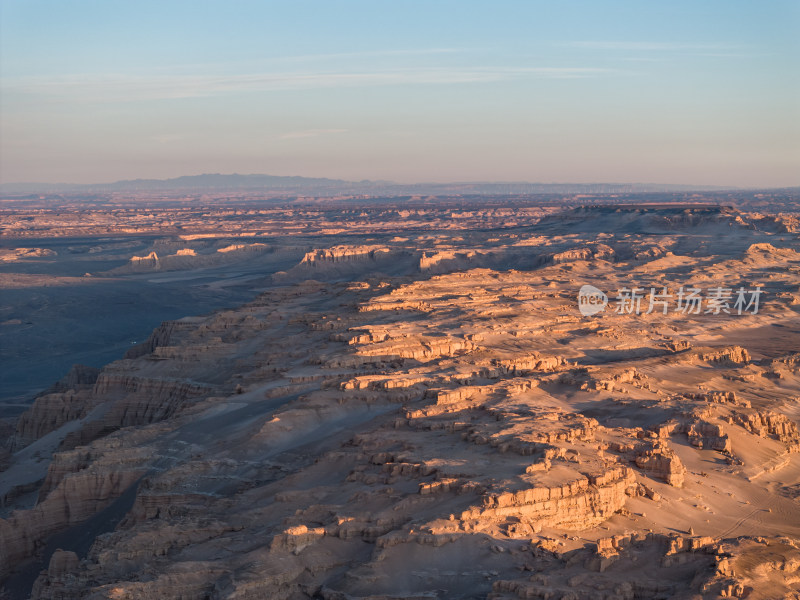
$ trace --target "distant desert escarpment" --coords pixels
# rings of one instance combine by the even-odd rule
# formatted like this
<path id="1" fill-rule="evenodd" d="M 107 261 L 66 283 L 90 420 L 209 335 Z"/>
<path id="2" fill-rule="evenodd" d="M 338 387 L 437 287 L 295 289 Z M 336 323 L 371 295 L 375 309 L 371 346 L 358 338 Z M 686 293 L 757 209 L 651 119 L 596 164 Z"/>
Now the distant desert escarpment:
<path id="1" fill-rule="evenodd" d="M 558 211 L 554 208 L 384 211 L 382 221 L 327 212 L 302 214 L 303 233 L 248 235 L 237 241 L 189 228 L 146 246 L 115 246 L 116 267 L 81 279 L 185 275 L 229 267 L 234 277 L 248 266 L 260 293 L 243 306 L 165 322 L 144 341 L 104 368 L 76 367 L 8 426 L 0 480 L 0 572 L 9 598 L 63 599 L 294 599 L 357 600 L 442 598 L 547 599 L 800 598 L 800 239 L 796 215 L 748 212 L 728 205 L 688 204 L 586 205 Z M 52 258 L 30 233 L 0 255 L 8 263 Z M 597 290 L 590 312 L 578 295 L 584 285 Z M 259 275 L 256 264 L 273 265 Z"/>

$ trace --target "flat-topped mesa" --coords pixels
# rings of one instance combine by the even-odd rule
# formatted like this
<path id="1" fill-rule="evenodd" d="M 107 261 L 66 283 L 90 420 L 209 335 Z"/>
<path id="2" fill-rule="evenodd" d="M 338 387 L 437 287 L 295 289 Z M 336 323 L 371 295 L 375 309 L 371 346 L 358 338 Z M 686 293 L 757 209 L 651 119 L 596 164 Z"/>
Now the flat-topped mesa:
<path id="1" fill-rule="evenodd" d="M 570 451 L 570 457 L 566 458 L 567 450 L 564 446 L 568 444 L 580 444 L 590 448 L 593 455 L 596 451 L 595 435 L 599 424 L 595 419 L 572 413 L 566 413 L 559 411 L 526 411 L 518 412 L 507 408 L 482 406 L 482 413 L 490 417 L 489 421 L 462 424 L 457 429 L 462 430 L 461 436 L 463 440 L 478 445 L 487 445 L 498 450 L 502 453 L 511 453 L 523 456 L 535 456 L 547 460 L 559 457 L 574 463 L 581 463 L 587 457 L 580 452 Z M 472 407 L 468 404 L 454 403 L 454 407 L 461 410 Z M 535 470 L 543 470 L 538 465 Z"/>
<path id="2" fill-rule="evenodd" d="M 402 310 L 429 313 L 435 309 L 428 303 L 422 300 L 412 299 L 407 299 L 397 298 L 399 299 L 375 300 L 371 300 L 359 307 L 359 312 L 384 311 L 398 311 Z"/>
<path id="3" fill-rule="evenodd" d="M 564 467 L 560 472 L 561 477 L 547 477 L 546 481 L 532 487 L 515 491 L 490 492 L 483 496 L 483 505 L 464 511 L 461 515 L 461 521 L 476 522 L 471 527 L 484 530 L 487 525 L 505 522 L 509 519 L 520 519 L 529 524 L 534 533 L 544 527 L 557 527 L 570 530 L 586 529 L 600 524 L 625 505 L 627 489 L 635 484 L 635 475 L 630 468 L 623 466 L 613 466 L 605 471 L 585 474 L 574 471 L 567 473 Z"/>
<path id="4" fill-rule="evenodd" d="M 269 249 L 268 245 L 261 243 L 254 243 L 250 244 L 233 244 L 217 249 L 217 253 L 227 254 L 230 253 L 260 253 Z M 180 254 L 179 250 L 178 254 Z"/>
<path id="5" fill-rule="evenodd" d="M 381 390 L 404 389 L 419 385 L 424 384 L 428 381 L 428 377 L 420 376 L 416 377 L 412 376 L 388 377 L 385 375 L 370 375 L 366 376 L 358 376 L 338 383 L 338 389 L 343 390 Z"/>
<path id="6" fill-rule="evenodd" d="M 451 337 L 421 337 L 417 339 L 409 338 L 396 342 L 392 341 L 383 342 L 369 347 L 359 348 L 358 355 L 366 357 L 381 357 L 385 360 L 390 360 L 395 358 L 410 359 L 425 361 L 433 360 L 443 356 L 452 356 L 458 353 L 474 351 L 477 347 L 475 343 L 469 340 Z"/>
<path id="7" fill-rule="evenodd" d="M 494 388 L 491 386 L 462 386 L 452 389 L 444 389 L 436 391 L 436 405 L 445 405 L 464 402 L 465 401 L 487 396 L 492 393 Z"/>
<path id="8" fill-rule="evenodd" d="M 336 246 L 326 249 L 316 249 L 306 253 L 300 263 L 312 266 L 320 266 L 328 264 L 356 261 L 379 260 L 377 259 L 388 257 L 392 250 L 386 247 L 373 245 L 369 246 Z"/>
<path id="9" fill-rule="evenodd" d="M 282 533 L 275 536 L 272 541 L 270 547 L 271 552 L 275 553 L 280 552 L 291 552 L 297 555 L 306 547 L 323 538 L 326 534 L 326 529 L 323 527 L 309 527 L 305 525 L 297 525 L 289 527 Z"/>
<path id="10" fill-rule="evenodd" d="M 525 375 L 532 374 L 536 372 L 547 371 L 551 371 L 568 363 L 563 357 L 557 356 L 548 356 L 537 353 L 533 353 L 528 355 L 506 359 L 496 359 L 491 362 L 498 366 L 504 374 Z"/>
<path id="11" fill-rule="evenodd" d="M 544 410 L 519 413 L 501 408 L 494 408 L 488 407 L 485 412 L 494 417 L 498 423 L 510 423 L 512 427 L 501 430 L 499 434 L 512 434 L 512 438 L 531 441 L 543 444 L 554 444 L 558 442 L 574 443 L 579 441 L 588 442 L 594 442 L 599 423 L 596 419 L 575 413 L 570 413 L 557 410 Z M 535 425 L 529 424 L 529 420 L 535 419 Z"/>
<path id="12" fill-rule="evenodd" d="M 311 357 L 308 364 L 323 364 L 327 368 L 352 368 L 357 369 L 366 364 L 374 363 L 401 362 L 407 360 L 418 361 L 424 363 L 432 362 L 444 357 L 450 357 L 471 352 L 478 348 L 476 344 L 469 340 L 451 337 L 438 337 L 436 338 L 407 338 L 401 341 L 389 341 L 367 346 L 359 347 L 355 354 L 337 354 L 331 358 L 321 359 L 317 357 Z"/>
<path id="13" fill-rule="evenodd" d="M 492 251 L 495 249 L 470 249 L 448 250 L 424 251 L 419 259 L 418 267 L 420 272 L 432 274 L 442 274 L 457 271 L 466 271 L 471 269 L 489 267 L 496 264 L 500 260 L 520 260 L 513 252 L 509 253 L 509 249 L 505 248 L 501 251 Z"/>
<path id="14" fill-rule="evenodd" d="M 145 256 L 132 256 L 129 262 L 129 267 L 135 271 L 141 270 L 145 271 L 152 270 L 158 270 L 160 266 L 160 259 L 155 251 L 152 251 Z"/>

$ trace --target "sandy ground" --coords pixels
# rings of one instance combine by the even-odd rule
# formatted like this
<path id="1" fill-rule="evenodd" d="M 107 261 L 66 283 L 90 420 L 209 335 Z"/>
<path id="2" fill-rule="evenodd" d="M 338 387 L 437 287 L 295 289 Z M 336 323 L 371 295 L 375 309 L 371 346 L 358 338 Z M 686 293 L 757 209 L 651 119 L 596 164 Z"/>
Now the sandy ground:
<path id="1" fill-rule="evenodd" d="M 800 245 L 796 234 L 729 209 L 658 210 L 581 209 L 528 226 L 476 233 L 411 231 L 359 245 L 329 244 L 274 272 L 276 262 L 229 265 L 212 280 L 193 268 L 117 275 L 160 288 L 202 280 L 224 292 L 227 281 L 262 287 L 263 293 L 247 304 L 162 326 L 138 351 L 105 367 L 94 383 L 78 384 L 69 416 L 62 407 L 69 391 L 42 398 L 19 422 L 1 491 L 45 479 L 35 508 L 25 495 L 0 524 L 0 546 L 15 594 L 29 587 L 35 598 L 397 598 L 791 598 L 800 595 Z M 666 313 L 616 311 L 618 289 L 665 287 L 675 293 L 679 287 L 765 289 L 759 312 L 684 314 L 671 305 Z M 609 305 L 597 315 L 581 315 L 576 294 L 585 283 L 608 293 Z M 75 544 L 60 536 L 73 531 Z"/>

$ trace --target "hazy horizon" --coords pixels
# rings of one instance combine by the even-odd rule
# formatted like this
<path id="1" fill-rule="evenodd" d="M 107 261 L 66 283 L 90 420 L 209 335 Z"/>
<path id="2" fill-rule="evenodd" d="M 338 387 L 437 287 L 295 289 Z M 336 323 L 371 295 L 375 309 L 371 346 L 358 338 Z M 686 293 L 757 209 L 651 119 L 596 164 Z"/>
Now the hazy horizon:
<path id="1" fill-rule="evenodd" d="M 104 3 L 6 0 L 0 9 L 0 181 L 71 184 L 104 183 L 133 179 L 163 179 L 202 173 L 268 173 L 358 181 L 385 180 L 399 183 L 508 182 L 626 182 L 754 188 L 797 186 L 800 161 L 799 4 L 785 0 L 763 3 L 721 1 L 648 4 L 631 1 L 554 3 L 414 2 L 393 5 L 354 1 L 340 3 L 188 2 Z"/>
<path id="2" fill-rule="evenodd" d="M 99 181 L 76 181 L 72 182 L 62 181 L 0 181 L 0 185 L 37 185 L 99 186 L 125 182 L 146 181 L 162 181 L 166 182 L 179 179 L 213 176 L 232 177 L 236 176 L 247 177 L 271 177 L 282 178 L 327 179 L 349 183 L 383 183 L 401 185 L 453 185 L 494 184 L 501 185 L 508 184 L 531 185 L 654 185 L 689 187 L 694 186 L 739 189 L 748 189 L 747 187 L 721 184 L 695 184 L 691 182 L 635 181 L 610 180 L 606 181 L 590 180 L 583 181 L 575 180 L 541 181 L 519 180 L 487 180 L 483 179 L 447 180 L 413 180 L 401 181 L 368 177 L 360 180 L 312 175 L 264 173 L 213 172 L 197 172 L 195 173 L 183 173 L 172 176 L 158 177 L 130 177 L 110 179 Z M 797 184 L 782 186 L 754 186 L 749 189 L 796 187 L 800 186 L 800 179 Z"/>
<path id="3" fill-rule="evenodd" d="M 0 182 L 0 193 L 11 195 L 38 193 L 70 193 L 99 192 L 104 190 L 125 191 L 144 191 L 148 189 L 179 192 L 191 189 L 206 188 L 220 191 L 242 189 L 282 189 L 286 192 L 302 195 L 314 195 L 361 194 L 399 196 L 410 194 L 502 194 L 592 193 L 601 194 L 617 193 L 624 187 L 631 193 L 642 193 L 750 191 L 763 191 L 800 188 L 800 186 L 758 186 L 754 187 L 631 181 L 425 181 L 400 182 L 383 179 L 365 179 L 357 181 L 344 179 L 263 173 L 201 173 L 167 178 L 142 178 L 73 183 L 32 181 Z M 144 189 L 136 186 L 147 185 Z"/>

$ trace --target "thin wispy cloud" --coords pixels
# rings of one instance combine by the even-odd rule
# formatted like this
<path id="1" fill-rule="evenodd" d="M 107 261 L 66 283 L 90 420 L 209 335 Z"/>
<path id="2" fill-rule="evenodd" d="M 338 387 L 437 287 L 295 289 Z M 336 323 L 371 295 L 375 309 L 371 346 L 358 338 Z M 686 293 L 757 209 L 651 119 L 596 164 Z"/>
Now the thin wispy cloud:
<path id="1" fill-rule="evenodd" d="M 667 54 L 690 54 L 696 56 L 709 56 L 731 58 L 739 58 L 751 55 L 748 48 L 728 44 L 675 42 L 629 42 L 617 41 L 583 40 L 584 41 L 564 42 L 561 46 L 573 48 L 583 48 L 587 50 L 628 52 L 642 52 L 654 55 Z"/>
<path id="2" fill-rule="evenodd" d="M 772 54 L 764 52 L 698 52 L 694 55 L 715 58 L 733 58 L 737 59 L 746 58 L 752 58 L 772 56 Z"/>
<path id="3" fill-rule="evenodd" d="M 291 139 L 312 138 L 327 135 L 343 133 L 347 132 L 347 129 L 310 129 L 308 130 L 289 132 L 283 134 L 278 137 L 281 139 Z"/>
<path id="4" fill-rule="evenodd" d="M 567 79 L 578 78 L 590 78 L 614 72 L 614 69 L 587 67 L 520 67 L 516 68 L 500 68 L 499 72 L 513 76 L 534 76 L 542 78 Z"/>
<path id="5" fill-rule="evenodd" d="M 362 61 L 371 59 L 427 57 L 468 53 L 477 50 L 468 48 L 437 48 L 396 49 L 392 50 L 369 50 L 350 52 L 337 52 L 310 54 L 271 56 L 240 60 L 235 62 L 225 61 L 210 61 L 199 63 L 187 63 L 168 65 L 162 65 L 155 68 L 155 72 L 179 73 L 189 71 L 228 71 L 232 69 L 257 71 L 273 69 L 281 65 L 316 62 L 323 64 L 328 61 L 346 60 L 351 61 Z"/>
<path id="6" fill-rule="evenodd" d="M 317 54 L 276 57 L 275 61 L 292 62 L 298 62 L 328 60 L 392 57 L 424 56 L 431 55 L 453 54 L 465 52 L 468 49 L 460 48 L 422 48 L 418 49 L 379 50 L 340 53 L 323 53 Z"/>
<path id="7" fill-rule="evenodd" d="M 570 47 L 600 50 L 645 51 L 651 51 L 655 52 L 660 51 L 702 51 L 707 52 L 733 50 L 741 50 L 741 47 L 721 44 L 709 43 L 652 42 L 652 41 L 641 42 L 627 41 L 573 41 L 561 44 Z"/>
<path id="8" fill-rule="evenodd" d="M 447 84 L 494 81 L 501 77 L 488 71 L 426 69 L 379 72 L 337 73 L 320 72 L 262 73 L 223 76 L 215 75 L 178 75 L 174 76 L 82 75 L 69 76 L 56 79 L 22 79 L 6 82 L 5 90 L 42 96 L 63 97 L 75 96 L 98 100 L 146 100 L 203 97 L 229 93 L 365 86 L 430 84 Z"/>
<path id="9" fill-rule="evenodd" d="M 111 75 L 72 75 L 56 79 L 24 78 L 6 81 L 3 87 L 5 92 L 14 92 L 54 99 L 75 99 L 98 102 L 117 102 L 205 97 L 235 93 L 328 88 L 387 86 L 396 85 L 445 85 L 495 82 L 521 78 L 563 79 L 597 77 L 613 70 L 588 67 L 482 67 L 478 68 L 427 68 L 356 72 L 301 72 L 259 73 L 235 75 L 168 75 L 150 76 Z"/>

